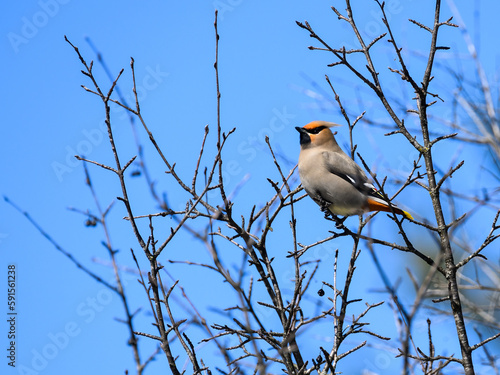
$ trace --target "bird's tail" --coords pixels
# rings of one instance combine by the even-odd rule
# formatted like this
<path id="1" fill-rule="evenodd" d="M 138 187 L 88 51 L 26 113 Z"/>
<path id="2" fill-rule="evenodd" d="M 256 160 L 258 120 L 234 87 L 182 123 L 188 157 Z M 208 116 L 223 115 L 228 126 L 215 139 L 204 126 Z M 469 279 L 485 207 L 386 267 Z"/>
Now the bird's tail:
<path id="1" fill-rule="evenodd" d="M 379 199 L 370 197 L 368 200 L 368 211 L 379 211 L 390 212 L 394 211 L 397 214 L 403 215 L 405 217 L 409 219 L 414 220 L 411 214 L 399 208 L 394 205 L 392 205 L 392 210 L 390 206 L 384 201 L 380 200 Z"/>

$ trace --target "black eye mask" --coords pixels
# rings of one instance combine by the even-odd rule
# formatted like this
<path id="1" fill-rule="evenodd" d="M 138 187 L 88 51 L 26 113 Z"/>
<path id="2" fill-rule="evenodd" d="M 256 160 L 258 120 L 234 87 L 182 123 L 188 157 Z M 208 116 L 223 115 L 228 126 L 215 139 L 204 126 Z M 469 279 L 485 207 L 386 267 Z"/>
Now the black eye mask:
<path id="1" fill-rule="evenodd" d="M 328 127 L 324 126 L 319 126 L 321 127 L 317 127 L 312 129 L 306 129 L 306 131 L 310 134 L 317 134 Z"/>

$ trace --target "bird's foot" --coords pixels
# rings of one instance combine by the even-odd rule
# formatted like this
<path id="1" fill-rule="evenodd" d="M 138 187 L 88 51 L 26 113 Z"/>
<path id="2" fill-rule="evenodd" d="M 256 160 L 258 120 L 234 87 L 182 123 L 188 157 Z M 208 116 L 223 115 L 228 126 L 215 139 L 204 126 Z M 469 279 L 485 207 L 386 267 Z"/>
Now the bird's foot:
<path id="1" fill-rule="evenodd" d="M 332 219 L 334 220 L 336 224 L 336 228 L 339 229 L 339 230 L 344 228 L 344 221 L 346 220 L 348 216 L 340 217 L 336 215 L 332 214 L 331 215 Z"/>
<path id="2" fill-rule="evenodd" d="M 344 226 L 344 222 L 347 218 L 349 216 L 340 217 L 332 213 L 329 208 L 331 204 L 331 203 L 328 202 L 324 200 L 320 200 L 319 205 L 321 210 L 324 214 L 325 215 L 325 219 L 336 222 L 335 223 L 337 229 L 341 229 L 345 228 Z"/>
<path id="3" fill-rule="evenodd" d="M 319 202 L 320 209 L 325 215 L 325 217 L 332 212 L 329 209 L 330 203 L 326 201 L 321 199 Z"/>

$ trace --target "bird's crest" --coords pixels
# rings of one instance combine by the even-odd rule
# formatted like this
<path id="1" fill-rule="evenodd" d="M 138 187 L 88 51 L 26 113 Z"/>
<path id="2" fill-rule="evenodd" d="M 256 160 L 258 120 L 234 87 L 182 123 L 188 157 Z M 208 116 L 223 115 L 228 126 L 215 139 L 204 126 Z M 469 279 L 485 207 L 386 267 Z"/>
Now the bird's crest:
<path id="1" fill-rule="evenodd" d="M 304 126 L 305 129 L 308 130 L 314 129 L 320 127 L 329 127 L 327 128 L 333 127 L 342 126 L 340 125 L 332 122 L 322 121 L 313 121 Z"/>

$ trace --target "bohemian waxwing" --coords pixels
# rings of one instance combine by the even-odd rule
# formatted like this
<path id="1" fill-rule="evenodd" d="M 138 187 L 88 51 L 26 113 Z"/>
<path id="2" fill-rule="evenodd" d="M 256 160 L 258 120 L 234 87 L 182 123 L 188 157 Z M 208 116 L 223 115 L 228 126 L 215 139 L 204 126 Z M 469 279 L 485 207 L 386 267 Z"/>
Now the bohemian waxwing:
<path id="1" fill-rule="evenodd" d="M 358 215 L 370 211 L 382 211 L 391 212 L 391 206 L 395 213 L 403 215 L 408 218 L 413 219 L 409 213 L 387 203 L 382 196 L 369 181 L 362 169 L 340 148 L 335 139 L 333 134 L 329 128 L 340 125 L 334 123 L 322 121 L 314 121 L 301 128 L 295 128 L 300 134 L 300 141 L 301 149 L 298 164 L 299 175 L 302 185 L 309 196 L 320 206 L 326 203 L 333 214 L 343 216 Z"/>

